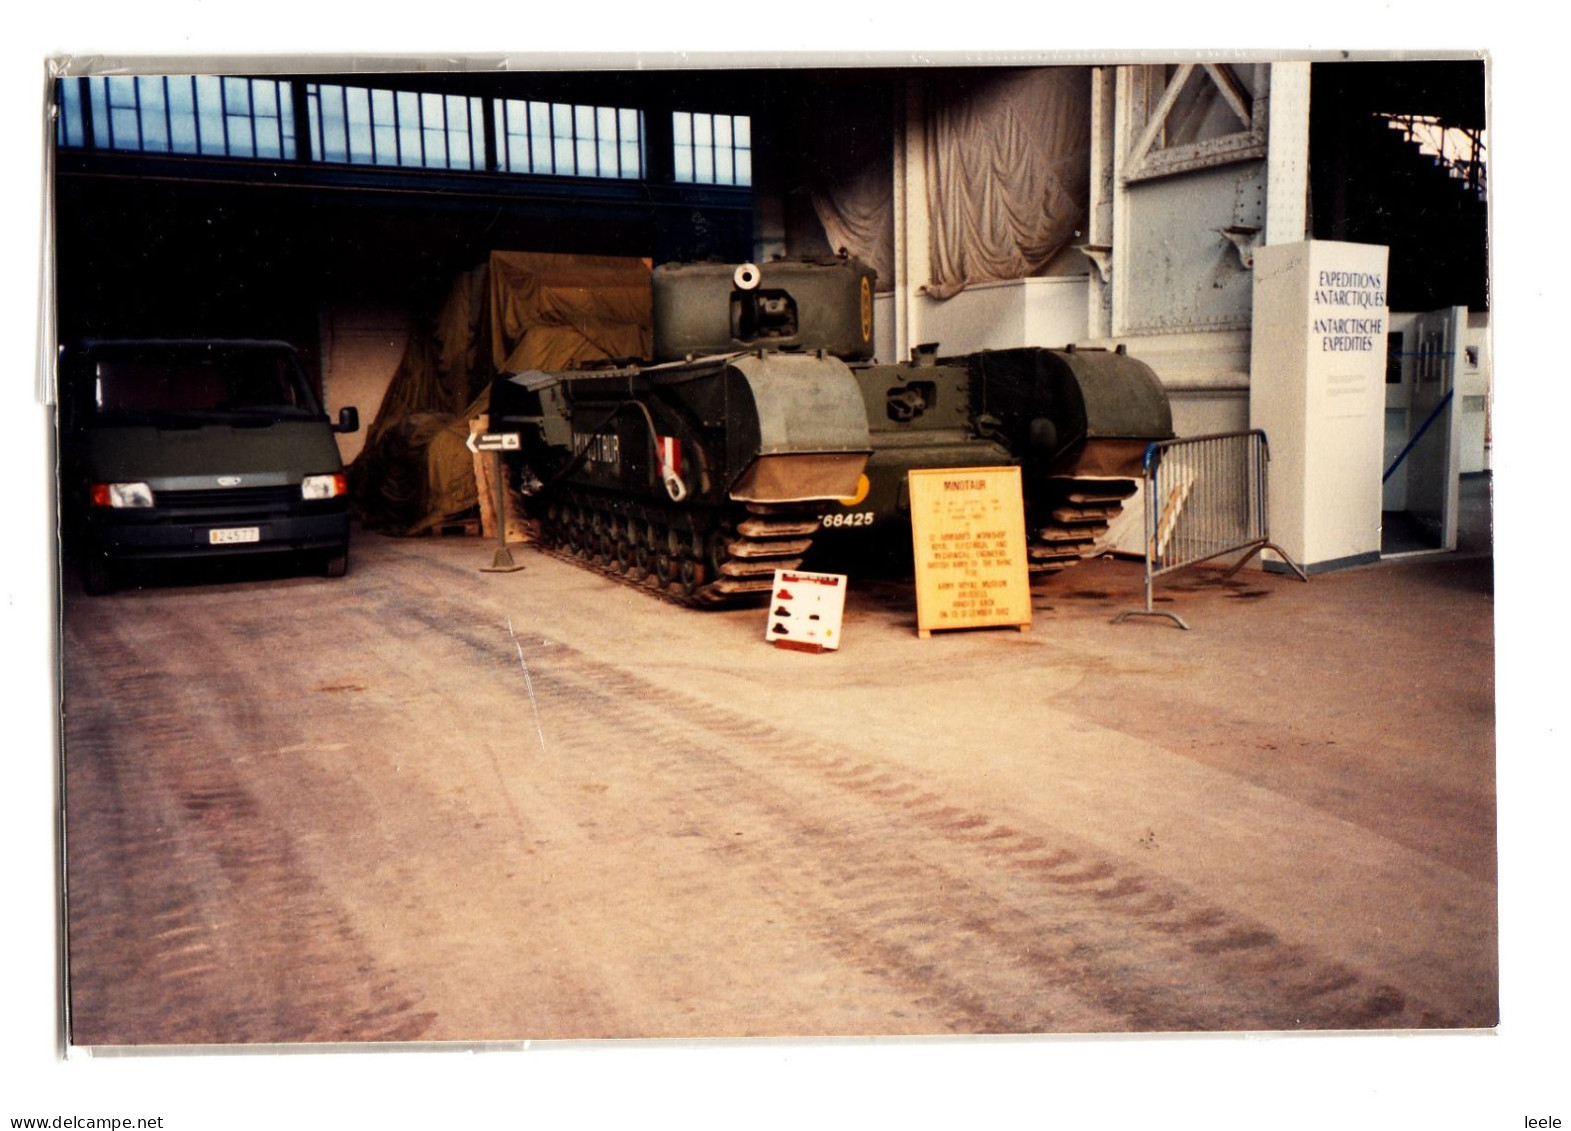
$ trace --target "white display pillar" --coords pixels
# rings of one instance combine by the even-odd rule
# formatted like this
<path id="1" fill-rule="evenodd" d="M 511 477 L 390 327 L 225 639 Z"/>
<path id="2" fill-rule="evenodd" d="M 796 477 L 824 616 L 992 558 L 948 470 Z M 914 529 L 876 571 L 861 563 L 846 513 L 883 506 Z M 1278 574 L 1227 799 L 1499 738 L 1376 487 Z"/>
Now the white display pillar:
<path id="1" fill-rule="evenodd" d="M 1261 247 L 1255 252 L 1251 351 L 1250 426 L 1266 431 L 1270 452 L 1268 505 L 1271 538 L 1310 573 L 1377 560 L 1380 556 L 1385 387 L 1388 247 L 1321 240 Z"/>

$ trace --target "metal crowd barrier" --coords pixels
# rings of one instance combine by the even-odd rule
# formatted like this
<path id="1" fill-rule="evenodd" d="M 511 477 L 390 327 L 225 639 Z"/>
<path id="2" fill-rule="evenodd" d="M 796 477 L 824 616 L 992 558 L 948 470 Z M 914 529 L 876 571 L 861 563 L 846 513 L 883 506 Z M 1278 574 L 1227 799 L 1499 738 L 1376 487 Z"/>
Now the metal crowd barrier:
<path id="1" fill-rule="evenodd" d="M 1146 449 L 1143 476 L 1145 516 L 1145 609 L 1125 611 L 1113 619 L 1117 624 L 1132 616 L 1164 616 L 1187 630 L 1189 626 L 1177 613 L 1153 608 L 1153 585 L 1157 577 L 1234 553 L 1242 555 L 1225 576 L 1230 577 L 1260 551 L 1271 549 L 1305 582 L 1308 575 L 1270 538 L 1267 508 L 1267 469 L 1269 454 L 1265 433 L 1259 429 L 1155 442 Z"/>

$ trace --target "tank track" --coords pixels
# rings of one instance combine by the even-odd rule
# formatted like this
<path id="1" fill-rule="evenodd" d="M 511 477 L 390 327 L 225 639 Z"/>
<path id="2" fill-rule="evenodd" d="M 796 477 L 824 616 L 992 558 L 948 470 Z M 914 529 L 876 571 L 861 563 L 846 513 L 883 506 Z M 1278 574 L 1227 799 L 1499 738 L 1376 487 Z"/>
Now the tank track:
<path id="1" fill-rule="evenodd" d="M 772 590 L 775 569 L 798 569 L 818 527 L 817 513 L 809 505 L 739 504 L 725 511 L 704 511 L 639 503 L 605 494 L 574 490 L 547 502 L 543 509 L 541 547 L 555 556 L 688 608 L 725 608 L 757 603 Z"/>
<path id="2" fill-rule="evenodd" d="M 1125 501 L 1136 493 L 1139 484 L 1131 479 L 1060 478 L 1052 481 L 1051 494 L 1035 515 L 1028 515 L 1028 553 L 1030 578 L 1034 583 L 1077 564 L 1092 554 L 1100 538 L 1107 533 L 1111 523 L 1121 512 Z"/>

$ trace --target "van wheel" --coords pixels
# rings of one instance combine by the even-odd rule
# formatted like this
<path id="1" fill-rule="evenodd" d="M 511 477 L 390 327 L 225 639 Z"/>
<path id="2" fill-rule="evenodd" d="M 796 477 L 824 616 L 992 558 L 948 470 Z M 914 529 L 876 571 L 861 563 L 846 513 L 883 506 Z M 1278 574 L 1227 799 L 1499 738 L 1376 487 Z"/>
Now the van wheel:
<path id="1" fill-rule="evenodd" d="M 348 554 L 347 550 L 330 554 L 325 558 L 323 568 L 324 575 L 329 578 L 342 578 L 348 573 Z"/>
<path id="2" fill-rule="evenodd" d="M 107 558 L 100 554 L 93 553 L 88 556 L 83 568 L 82 577 L 85 592 L 89 595 L 97 596 L 112 593 L 116 587 L 116 580 L 113 569 Z"/>

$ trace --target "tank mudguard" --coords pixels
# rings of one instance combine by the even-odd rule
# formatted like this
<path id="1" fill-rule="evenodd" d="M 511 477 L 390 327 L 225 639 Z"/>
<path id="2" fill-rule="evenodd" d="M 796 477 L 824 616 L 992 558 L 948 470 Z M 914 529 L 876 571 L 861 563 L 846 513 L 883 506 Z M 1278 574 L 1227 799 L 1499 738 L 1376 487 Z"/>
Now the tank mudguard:
<path id="1" fill-rule="evenodd" d="M 1168 396 L 1150 367 L 1124 354 L 1097 349 L 1057 350 L 1025 348 L 982 352 L 965 359 L 971 371 L 973 410 L 992 424 L 1027 466 L 1027 472 L 1061 474 L 1071 469 L 1088 448 L 1103 450 L 1109 445 L 1141 448 L 1148 441 L 1172 438 L 1173 431 Z"/>
<path id="2" fill-rule="evenodd" d="M 728 436 L 733 447 L 730 464 L 743 470 L 728 488 L 731 498 L 751 502 L 795 502 L 812 499 L 831 499 L 854 494 L 871 448 L 866 411 L 859 385 L 848 366 L 831 355 L 776 353 L 733 358 L 728 367 L 750 396 L 753 429 L 733 429 Z"/>

